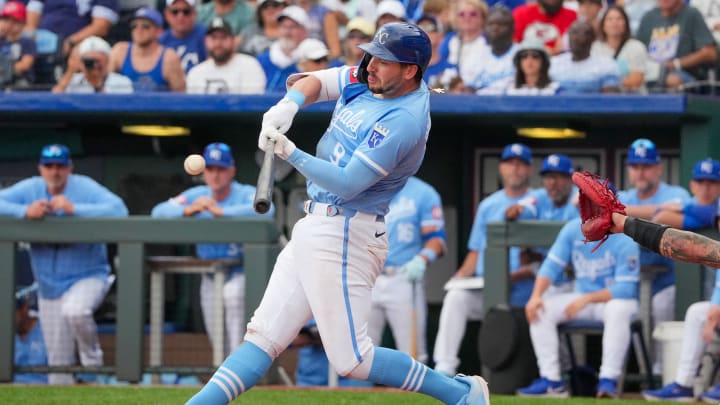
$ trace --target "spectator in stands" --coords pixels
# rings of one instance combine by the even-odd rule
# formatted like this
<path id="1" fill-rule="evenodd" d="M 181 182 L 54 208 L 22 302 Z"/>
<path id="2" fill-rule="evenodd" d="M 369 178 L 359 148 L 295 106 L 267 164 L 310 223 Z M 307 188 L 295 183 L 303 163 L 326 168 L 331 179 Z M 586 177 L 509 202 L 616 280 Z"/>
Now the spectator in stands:
<path id="1" fill-rule="evenodd" d="M 631 33 L 635 36 L 637 36 L 637 30 L 644 15 L 658 5 L 658 0 L 616 0 L 614 4 L 623 8 L 627 13 L 631 29 Z"/>
<path id="2" fill-rule="evenodd" d="M 109 71 L 111 48 L 109 44 L 101 38 L 93 36 L 83 40 L 72 55 L 69 64 L 68 72 L 78 70 L 67 80 L 61 80 L 53 89 L 53 93 L 108 93 L 125 94 L 133 92 L 133 85 L 130 79 L 118 73 Z"/>
<path id="3" fill-rule="evenodd" d="M 37 29 L 45 29 L 57 34 L 62 44 L 63 54 L 67 56 L 73 47 L 89 36 L 103 36 L 107 35 L 112 25 L 117 22 L 118 16 L 117 0 L 88 0 L 83 2 L 72 0 L 29 0 L 27 9 L 28 13 L 26 29 L 32 36 Z"/>
<path id="4" fill-rule="evenodd" d="M 506 208 L 528 196 L 529 188 L 529 180 L 532 173 L 532 157 L 530 147 L 517 143 L 508 145 L 504 148 L 499 166 L 499 172 L 503 185 L 502 189 L 486 197 L 478 207 L 468 243 L 468 251 L 463 262 L 453 278 L 459 280 L 472 280 L 476 277 L 484 277 L 484 256 L 486 244 L 486 227 L 488 222 L 504 220 Z M 435 370 L 446 375 L 455 375 L 460 361 L 458 353 L 468 320 L 481 320 L 487 308 L 483 307 L 483 289 L 457 287 L 448 290 L 443 301 L 434 351 Z M 514 306 L 524 306 L 531 292 L 533 281 L 529 279 L 516 279 L 514 271 L 520 268 L 520 248 L 511 248 L 509 256 L 509 268 L 513 269 L 510 276 L 512 284 L 510 294 L 510 303 Z"/>
<path id="5" fill-rule="evenodd" d="M 375 25 L 371 22 L 361 17 L 356 17 L 349 21 L 346 27 L 347 33 L 343 42 L 343 56 L 341 60 L 345 65 L 352 66 L 358 66 L 364 55 L 364 51 L 357 46 L 364 43 L 370 42 L 375 32 Z"/>
<path id="6" fill-rule="evenodd" d="M 622 79 L 622 87 L 624 91 L 645 93 L 646 89 L 644 81 L 648 57 L 647 50 L 644 44 L 631 36 L 628 17 L 622 7 L 616 5 L 612 5 L 607 8 L 600 22 L 601 29 L 598 37 L 591 47 L 591 56 L 600 56 L 613 58 L 617 63 Z"/>
<path id="7" fill-rule="evenodd" d="M 492 7 L 489 12 L 485 28 L 485 36 L 488 46 L 484 47 L 479 56 L 480 68 L 474 80 L 467 84 L 478 94 L 502 94 L 504 90 L 504 80 L 513 77 L 515 72 L 513 61 L 518 46 L 513 43 L 513 36 L 514 24 L 511 10 L 500 3 Z"/>
<path id="8" fill-rule="evenodd" d="M 248 4 L 246 0 L 213 0 L 199 5 L 198 10 L 198 19 L 202 24 L 209 25 L 215 17 L 221 17 L 230 24 L 233 30 L 233 35 L 235 35 L 235 43 L 236 47 L 240 45 L 241 40 L 240 33 L 247 27 L 252 25 L 255 13 L 255 9 Z"/>
<path id="9" fill-rule="evenodd" d="M 278 15 L 287 4 L 286 0 L 260 0 L 257 7 L 255 22 L 243 30 L 241 34 L 241 43 L 240 48 L 241 52 L 256 56 L 264 52 L 270 47 L 271 43 L 279 37 L 279 29 L 277 19 Z"/>
<path id="10" fill-rule="evenodd" d="M 529 38 L 539 40 L 545 44 L 550 55 L 556 55 L 563 50 L 562 42 L 562 38 L 571 25 L 577 18 L 577 13 L 569 8 L 563 7 L 563 0 L 538 0 L 537 3 L 528 3 L 514 9 L 513 14 L 515 25 L 514 41 L 521 42 Z"/>
<path id="11" fill-rule="evenodd" d="M 430 15 L 436 18 L 444 29 L 445 33 L 451 31 L 451 11 L 450 2 L 443 0 L 425 0 L 422 7 L 424 16 Z M 415 21 L 419 22 L 420 18 Z"/>
<path id="12" fill-rule="evenodd" d="M 162 91 L 185 92 L 185 75 L 181 65 L 180 59 L 175 51 L 160 44 L 158 40 L 162 31 L 163 20 L 159 12 L 150 8 L 141 8 L 136 11 L 135 16 L 131 23 L 132 42 L 119 42 L 112 48 L 111 59 L 111 70 L 119 73 L 129 78 L 133 83 L 135 92 L 149 92 Z"/>
<path id="13" fill-rule="evenodd" d="M 686 4 L 684 0 L 660 0 L 657 7 L 648 12 L 642 19 L 636 37 L 648 47 L 649 59 L 661 65 L 657 74 L 657 85 L 669 89 L 677 89 L 682 85 L 693 81 L 705 79 L 709 68 L 717 61 L 717 51 L 715 41 L 702 16 L 698 10 Z"/>
<path id="14" fill-rule="evenodd" d="M 691 230 L 715 227 L 715 222 L 718 212 L 718 199 L 720 195 L 720 161 L 707 158 L 695 164 L 690 183 L 690 190 L 693 196 L 692 202 L 688 204 L 670 203 L 660 205 L 652 217 L 652 221 L 669 225 L 676 228 Z"/>
<path id="15" fill-rule="evenodd" d="M 271 93 L 285 92 L 286 88 L 285 84 L 288 77 L 292 74 L 297 72 L 296 61 L 297 63 L 297 49 L 299 45 L 307 36 L 307 28 L 309 24 L 309 20 L 306 12 L 301 8 L 297 6 L 287 6 L 278 16 L 278 22 L 280 30 L 280 38 L 272 44 L 267 51 L 257 56 L 257 58 L 264 70 L 267 80 L 266 92 Z"/>
<path id="16" fill-rule="evenodd" d="M 470 85 L 476 77 L 483 62 L 479 57 L 483 50 L 487 45 L 485 38 L 483 36 L 488 9 L 487 4 L 482 0 L 460 0 L 457 4 L 457 10 L 454 16 L 455 18 L 457 30 L 455 35 L 451 35 L 448 40 L 448 50 L 449 52 L 448 61 L 458 67 L 459 78 L 466 87 Z"/>
<path id="17" fill-rule="evenodd" d="M 103 353 L 99 344 L 93 313 L 102 301 L 112 282 L 105 244 L 33 244 L 30 253 L 33 276 L 39 285 L 39 315 L 48 355 L 48 364 L 52 366 L 70 366 L 76 363 L 76 346 L 82 366 L 101 366 L 103 362 Z M 33 220 L 41 220 L 47 217 L 127 217 L 128 210 L 120 198 L 90 178 L 72 173 L 73 168 L 69 150 L 65 145 L 51 144 L 42 148 L 38 168 L 40 175 L 19 182 L 0 191 L 0 215 Z M 70 374 L 49 374 L 49 384 L 70 384 L 74 382 Z"/>
<path id="18" fill-rule="evenodd" d="M 689 5 L 696 8 L 700 12 L 704 19 L 708 28 L 709 28 L 715 39 L 716 43 L 720 43 L 720 11 L 715 0 L 690 0 Z"/>
<path id="19" fill-rule="evenodd" d="M 654 143 L 647 139 L 641 138 L 634 141 L 630 146 L 627 157 L 627 171 L 629 182 L 634 188 L 618 193 L 618 198 L 626 207 L 627 215 L 650 220 L 657 209 L 662 205 L 668 203 L 687 204 L 691 201 L 689 193 L 682 187 L 668 184 L 662 181 L 664 167 L 661 161 L 661 157 Z M 652 318 L 654 325 L 674 319 L 675 298 L 674 271 L 674 262 L 651 251 L 641 248 L 640 262 L 641 266 L 662 266 L 668 270 L 654 273 L 652 284 Z M 661 374 L 662 366 L 661 351 L 656 347 L 653 368 L 653 374 Z"/>
<path id="20" fill-rule="evenodd" d="M 600 23 L 601 13 L 604 7 L 604 0 L 579 0 L 577 14 L 578 12 L 578 19 L 583 20 L 590 22 L 594 29 L 597 37 L 600 32 Z"/>
<path id="21" fill-rule="evenodd" d="M 646 390 L 642 392 L 644 398 L 649 401 L 695 402 L 694 388 L 695 378 L 706 348 L 716 340 L 720 323 L 720 271 L 715 270 L 716 274 L 713 292 L 709 301 L 694 302 L 686 311 L 683 327 L 683 336 L 680 345 L 680 351 L 674 379 L 671 383 L 657 390 Z M 717 384 L 699 396 L 702 402 L 713 403 L 720 401 L 720 384 Z"/>
<path id="22" fill-rule="evenodd" d="M 165 47 L 173 49 L 180 59 L 182 68 L 185 73 L 189 72 L 192 67 L 205 60 L 207 56 L 205 45 L 205 32 L 206 28 L 203 24 L 196 22 L 196 0 L 167 0 L 164 15 L 169 28 L 163 32 L 159 39 L 159 43 Z"/>
<path id="23" fill-rule="evenodd" d="M 557 93 L 559 87 L 559 83 L 552 81 L 549 75 L 550 63 L 550 57 L 543 42 L 537 39 L 529 38 L 520 45 L 513 59 L 515 70 L 515 74 L 513 78 L 506 79 L 505 94 L 512 95 L 552 95 Z"/>
<path id="24" fill-rule="evenodd" d="M 570 52 L 561 54 L 551 58 L 550 77 L 559 83 L 561 93 L 600 93 L 619 92 L 621 83 L 620 72 L 616 63 L 609 57 L 591 55 L 590 51 L 595 38 L 595 34 L 591 24 L 586 21 L 575 21 L 568 31 Z"/>
<path id="25" fill-rule="evenodd" d="M 308 72 L 326 69 L 332 65 L 329 59 L 329 50 L 323 42 L 314 38 L 306 38 L 297 48 L 298 57 L 297 68 L 299 72 Z"/>
<path id="26" fill-rule="evenodd" d="M 193 187 L 170 199 L 155 206 L 150 214 L 156 218 L 174 218 L 185 217 L 204 218 L 237 217 L 261 217 L 253 210 L 253 201 L 256 187 L 235 182 L 236 168 L 231 148 L 223 143 L 211 143 L 205 147 L 204 154 L 206 165 L 203 174 L 205 185 Z M 196 250 L 197 256 L 203 259 L 235 259 L 241 262 L 229 268 L 223 291 L 225 321 L 224 330 L 227 338 L 224 350 L 226 354 L 238 347 L 242 341 L 245 331 L 245 276 L 242 261 L 244 256 L 242 244 L 234 243 L 228 244 L 198 244 Z M 211 322 L 214 318 L 214 283 L 211 275 L 202 276 L 200 291 L 203 317 L 212 345 L 219 340 L 215 327 Z M 272 205 L 266 216 L 273 216 L 275 210 Z"/>
<path id="27" fill-rule="evenodd" d="M 18 290 L 15 295 L 15 317 L 14 366 L 48 366 L 47 352 L 40 323 L 37 317 L 37 283 L 32 286 Z M 32 373 L 15 373 L 13 382 L 21 384 L 48 384 L 48 374 Z"/>
<path id="28" fill-rule="evenodd" d="M 638 296 L 638 287 L 640 272 L 638 261 L 639 246 L 625 235 L 615 239 L 611 238 L 598 246 L 582 243 L 585 239 L 580 230 L 581 219 L 577 218 L 564 225 L 543 262 L 536 277 L 532 294 L 525 307 L 526 317 L 530 325 L 530 334 L 537 361 L 540 377 L 529 386 L 518 390 L 518 395 L 536 397 L 568 397 L 567 385 L 562 381 L 559 357 L 560 344 L 557 329 L 558 324 L 573 319 L 603 321 L 602 356 L 596 397 L 618 398 L 617 380 L 621 376 L 625 358 L 630 342 L 630 324 L 639 307 Z M 550 296 L 543 295 L 563 273 L 567 264 L 572 264 L 575 274 L 574 291 L 557 293 Z"/>
<path id="29" fill-rule="evenodd" d="M 36 52 L 35 41 L 22 35 L 26 20 L 26 8 L 24 4 L 18 1 L 9 1 L 2 6 L 0 13 L 0 23 L 2 34 L 0 34 L 0 60 L 3 65 L 0 69 L 0 85 L 16 88 L 29 88 L 33 81 L 32 69 Z"/>
<path id="30" fill-rule="evenodd" d="M 377 9 L 376 29 L 385 24 L 391 22 L 403 22 L 406 18 L 406 12 L 404 4 L 398 0 L 383 0 L 378 3 Z"/>
<path id="31" fill-rule="evenodd" d="M 341 56 L 341 47 L 339 23 L 336 14 L 326 7 L 318 3 L 318 0 L 294 0 L 294 4 L 302 8 L 307 14 L 309 18 L 308 37 L 318 39 L 325 43 L 330 53 L 330 59 L 335 59 Z"/>
<path id="32" fill-rule="evenodd" d="M 432 52 L 429 64 L 424 74 L 424 80 L 431 89 L 436 88 L 441 88 L 448 92 L 450 78 L 457 77 L 457 67 L 447 61 L 447 56 L 443 56 L 439 49 L 445 36 L 444 28 L 439 19 L 431 14 L 424 14 L 418 19 L 417 24 L 429 37 L 432 48 Z"/>
<path id="33" fill-rule="evenodd" d="M 205 37 L 209 58 L 192 69 L 187 75 L 187 92 L 195 94 L 264 94 L 266 85 L 265 74 L 257 59 L 249 55 L 234 53 L 234 37 L 230 25 L 220 17 L 216 17 L 208 28 Z"/>
<path id="34" fill-rule="evenodd" d="M 369 21 L 375 21 L 376 17 L 376 9 L 377 5 L 375 0 L 322 0 L 321 4 L 334 12 L 341 27 L 347 24 L 352 19 L 356 17 L 362 17 Z"/>

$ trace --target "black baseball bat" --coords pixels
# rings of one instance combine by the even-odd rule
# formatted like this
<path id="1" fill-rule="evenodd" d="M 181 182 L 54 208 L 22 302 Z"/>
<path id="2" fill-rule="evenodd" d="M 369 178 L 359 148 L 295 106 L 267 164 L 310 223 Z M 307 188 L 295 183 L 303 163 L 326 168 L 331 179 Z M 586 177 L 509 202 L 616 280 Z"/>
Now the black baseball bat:
<path id="1" fill-rule="evenodd" d="M 268 139 L 265 150 L 265 154 L 258 178 L 255 197 L 254 199 L 253 206 L 256 213 L 265 214 L 270 210 L 274 185 L 274 149 L 275 141 Z"/>

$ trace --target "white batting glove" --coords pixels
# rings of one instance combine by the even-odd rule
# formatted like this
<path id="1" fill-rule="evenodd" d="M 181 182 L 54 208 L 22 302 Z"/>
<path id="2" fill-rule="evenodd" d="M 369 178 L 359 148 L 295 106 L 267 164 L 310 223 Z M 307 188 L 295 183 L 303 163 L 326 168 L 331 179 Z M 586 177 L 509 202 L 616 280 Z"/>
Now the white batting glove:
<path id="1" fill-rule="evenodd" d="M 266 137 L 275 142 L 274 153 L 283 160 L 287 160 L 290 156 L 296 149 L 296 145 L 291 141 L 283 134 L 278 132 L 267 132 Z"/>
<path id="2" fill-rule="evenodd" d="M 402 270 L 406 277 L 412 282 L 418 281 L 423 279 L 427 266 L 425 259 L 419 255 L 417 255 L 404 265 Z"/>
<path id="3" fill-rule="evenodd" d="M 292 124 L 294 116 L 295 116 L 299 109 L 298 104 L 287 97 L 285 97 L 263 114 L 262 128 L 271 128 L 280 133 L 287 133 Z"/>

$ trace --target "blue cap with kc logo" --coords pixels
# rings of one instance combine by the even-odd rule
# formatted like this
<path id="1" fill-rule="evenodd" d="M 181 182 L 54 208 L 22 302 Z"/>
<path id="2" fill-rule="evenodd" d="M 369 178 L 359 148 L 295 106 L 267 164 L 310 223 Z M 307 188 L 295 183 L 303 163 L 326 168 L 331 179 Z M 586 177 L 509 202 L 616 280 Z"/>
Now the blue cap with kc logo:
<path id="1" fill-rule="evenodd" d="M 660 158 L 655 145 L 652 141 L 644 138 L 641 138 L 634 141 L 631 145 L 629 149 L 627 161 L 629 165 L 638 164 L 655 165 L 660 163 Z"/>
<path id="2" fill-rule="evenodd" d="M 708 180 L 720 182 L 720 161 L 709 158 L 704 159 L 704 160 L 697 162 L 694 168 L 692 176 L 692 180 Z"/>
<path id="3" fill-rule="evenodd" d="M 54 164 L 69 165 L 71 161 L 69 148 L 64 145 L 60 144 L 51 144 L 43 147 L 40 156 L 39 163 L 43 165 L 48 164 Z"/>
<path id="4" fill-rule="evenodd" d="M 573 167 L 571 159 L 567 155 L 561 154 L 552 154 L 543 159 L 542 167 L 540 173 L 542 175 L 549 172 L 554 172 L 561 173 L 567 175 L 573 175 Z"/>
<path id="5" fill-rule="evenodd" d="M 505 161 L 514 158 L 516 158 L 521 160 L 528 164 L 531 164 L 532 157 L 532 153 L 529 147 L 523 144 L 519 143 L 513 143 L 505 147 L 501 156 L 501 161 Z"/>
<path id="6" fill-rule="evenodd" d="M 234 165 L 234 161 L 231 149 L 226 143 L 212 143 L 206 146 L 203 155 L 207 166 L 229 167 Z"/>

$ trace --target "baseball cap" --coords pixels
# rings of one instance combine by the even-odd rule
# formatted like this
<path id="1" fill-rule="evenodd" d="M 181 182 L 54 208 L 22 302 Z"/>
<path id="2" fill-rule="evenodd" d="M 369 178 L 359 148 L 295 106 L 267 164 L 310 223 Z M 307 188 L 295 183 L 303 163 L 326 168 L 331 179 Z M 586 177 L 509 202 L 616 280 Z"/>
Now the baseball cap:
<path id="1" fill-rule="evenodd" d="M 346 30 L 348 33 L 354 30 L 360 31 L 360 32 L 369 37 L 373 36 L 375 32 L 375 26 L 373 23 L 362 17 L 355 17 L 348 22 L 346 26 Z"/>
<path id="2" fill-rule="evenodd" d="M 567 155 L 561 154 L 551 154 L 546 157 L 543 161 L 540 173 L 542 175 L 549 172 L 555 172 L 567 175 L 573 175 L 573 167 L 571 159 Z"/>
<path id="3" fill-rule="evenodd" d="M 43 165 L 48 164 L 55 164 L 68 165 L 71 163 L 70 152 L 67 146 L 60 144 L 51 144 L 43 147 L 40 155 L 39 164 Z"/>
<path id="4" fill-rule="evenodd" d="M 640 164 L 655 165 L 660 163 L 660 157 L 653 142 L 645 138 L 641 138 L 634 141 L 629 148 L 627 163 L 631 165 L 636 164 Z"/>
<path id="5" fill-rule="evenodd" d="M 206 146 L 203 155 L 207 166 L 229 167 L 234 165 L 234 161 L 231 149 L 227 144 L 218 142 L 216 143 L 212 143 Z"/>
<path id="6" fill-rule="evenodd" d="M 309 18 L 305 10 L 298 6 L 295 5 L 291 5 L 284 8 L 280 13 L 277 18 L 278 23 L 285 18 L 289 18 L 305 28 L 309 28 Z"/>
<path id="7" fill-rule="evenodd" d="M 321 41 L 317 39 L 313 38 L 307 38 L 298 45 L 297 54 L 300 61 L 307 60 L 316 60 L 327 57 L 329 55 L 329 51 L 326 45 Z"/>
<path id="8" fill-rule="evenodd" d="M 400 1 L 396 0 L 382 0 L 378 5 L 376 11 L 376 19 L 386 14 L 389 14 L 395 17 L 402 19 L 406 19 L 406 11 L 404 5 Z"/>
<path id="9" fill-rule="evenodd" d="M 90 36 L 83 40 L 80 44 L 78 48 L 78 52 L 81 57 L 90 52 L 97 51 L 109 56 L 111 53 L 111 47 L 106 41 L 99 37 L 95 36 Z"/>
<path id="10" fill-rule="evenodd" d="M 419 27 L 425 31 L 436 32 L 443 32 L 443 28 L 441 23 L 439 19 L 433 15 L 429 14 L 423 14 L 418 18 L 416 23 Z"/>
<path id="11" fill-rule="evenodd" d="M 716 181 L 720 182 L 720 161 L 715 160 L 710 158 L 705 159 L 700 161 L 695 164 L 692 176 L 692 180 L 707 180 Z"/>
<path id="12" fill-rule="evenodd" d="M 232 35 L 232 28 L 229 23 L 226 22 L 223 18 L 219 17 L 215 17 L 208 26 L 206 31 L 206 35 L 210 35 L 212 33 L 216 31 L 222 31 L 228 35 Z"/>
<path id="13" fill-rule="evenodd" d="M 11 18 L 17 21 L 24 23 L 26 22 L 26 7 L 23 3 L 16 1 L 10 1 L 5 3 L 0 11 L 0 18 Z"/>
<path id="14" fill-rule="evenodd" d="M 134 12 L 133 20 L 138 19 L 145 19 L 149 21 L 158 27 L 162 27 L 163 23 L 163 18 L 159 11 L 155 10 L 154 8 L 148 7 L 142 7 Z"/>
<path id="15" fill-rule="evenodd" d="M 176 2 L 180 0 L 166 0 L 166 6 L 169 7 L 176 3 Z M 189 6 L 194 7 L 195 7 L 196 3 L 196 1 L 194 0 L 184 0 Z"/>
<path id="16" fill-rule="evenodd" d="M 529 147 L 523 144 L 519 143 L 512 143 L 514 144 L 507 145 L 504 149 L 501 156 L 501 161 L 505 161 L 513 158 L 517 158 L 522 160 L 528 164 L 531 164 L 532 157 L 532 153 Z"/>

